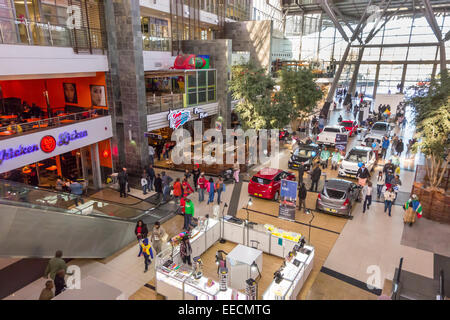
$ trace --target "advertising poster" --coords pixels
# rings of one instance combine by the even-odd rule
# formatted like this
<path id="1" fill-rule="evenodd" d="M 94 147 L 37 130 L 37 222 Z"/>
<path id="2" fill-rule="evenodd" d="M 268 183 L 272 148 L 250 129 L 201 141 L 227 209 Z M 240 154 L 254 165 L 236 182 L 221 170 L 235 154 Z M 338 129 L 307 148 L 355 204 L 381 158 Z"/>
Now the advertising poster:
<path id="1" fill-rule="evenodd" d="M 295 221 L 296 202 L 298 183 L 295 181 L 286 180 L 282 180 L 281 183 L 280 193 L 280 197 L 281 201 L 279 207 L 279 218 L 286 219 L 286 220 Z"/>
<path id="2" fill-rule="evenodd" d="M 336 139 L 335 146 L 338 150 L 342 151 L 346 150 L 347 145 L 348 141 L 348 136 L 344 134 L 336 134 Z"/>

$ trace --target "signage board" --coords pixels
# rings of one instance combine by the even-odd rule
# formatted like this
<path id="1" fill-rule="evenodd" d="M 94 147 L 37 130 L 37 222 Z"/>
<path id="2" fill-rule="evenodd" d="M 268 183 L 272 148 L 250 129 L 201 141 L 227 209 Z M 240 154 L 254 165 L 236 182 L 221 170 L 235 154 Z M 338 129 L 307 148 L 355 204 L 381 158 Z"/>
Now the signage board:
<path id="1" fill-rule="evenodd" d="M 298 183 L 297 181 L 286 180 L 282 179 L 281 182 L 280 193 L 280 197 L 281 201 L 279 207 L 279 218 L 286 219 L 291 221 L 295 221 L 296 202 Z"/>
<path id="2" fill-rule="evenodd" d="M 335 145 L 336 148 L 342 151 L 346 149 L 348 141 L 348 135 L 342 134 L 336 134 L 336 138 Z"/>
<path id="3" fill-rule="evenodd" d="M 191 119 L 191 114 L 189 110 L 170 110 L 168 114 L 167 118 L 169 122 L 169 127 L 175 130 L 182 126 L 183 125 Z"/>
<path id="4" fill-rule="evenodd" d="M 29 164 L 34 163 L 98 142 L 108 139 L 112 137 L 112 132 L 111 115 L 68 125 L 28 134 L 23 134 L 5 139 L 2 139 L 0 147 L 0 173 L 6 172 Z"/>

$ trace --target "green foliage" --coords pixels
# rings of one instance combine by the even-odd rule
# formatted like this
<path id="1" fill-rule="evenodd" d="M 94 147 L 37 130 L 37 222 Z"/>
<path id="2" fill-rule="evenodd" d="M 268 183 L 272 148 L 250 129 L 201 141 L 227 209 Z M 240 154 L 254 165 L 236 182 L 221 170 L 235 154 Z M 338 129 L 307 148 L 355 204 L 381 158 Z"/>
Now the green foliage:
<path id="1" fill-rule="evenodd" d="M 229 87 L 232 93 L 233 98 L 239 100 L 235 110 L 239 115 L 243 129 L 251 128 L 256 130 L 263 129 L 279 129 L 284 127 L 289 121 L 289 116 L 291 107 L 286 99 L 278 93 L 273 91 L 275 84 L 270 75 L 266 74 L 265 69 L 258 68 L 253 63 L 232 66 L 232 78 L 229 83 Z"/>
<path id="2" fill-rule="evenodd" d="M 322 97 L 323 93 L 314 80 L 314 76 L 309 68 L 302 68 L 297 70 L 285 68 L 281 70 L 281 79 L 280 90 L 285 99 L 288 99 L 292 105 L 292 109 L 290 115 L 291 118 L 303 117 L 311 113 L 314 109 L 317 103 Z"/>

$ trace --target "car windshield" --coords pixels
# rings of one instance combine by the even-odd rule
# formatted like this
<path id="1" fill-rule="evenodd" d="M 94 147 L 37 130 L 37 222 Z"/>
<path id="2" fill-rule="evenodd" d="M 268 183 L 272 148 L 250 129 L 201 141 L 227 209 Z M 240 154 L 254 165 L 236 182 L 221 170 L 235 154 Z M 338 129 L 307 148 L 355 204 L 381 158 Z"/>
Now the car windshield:
<path id="1" fill-rule="evenodd" d="M 323 131 L 325 132 L 329 132 L 338 133 L 340 132 L 339 128 L 325 127 Z"/>
<path id="2" fill-rule="evenodd" d="M 271 180 L 258 177 L 253 176 L 252 181 L 260 184 L 267 185 L 271 183 Z"/>
<path id="3" fill-rule="evenodd" d="M 371 143 L 375 142 L 379 144 L 381 144 L 381 140 L 380 139 L 370 138 L 366 138 L 365 141 L 366 144 L 373 144 Z"/>
<path id="4" fill-rule="evenodd" d="M 343 199 L 345 197 L 345 193 L 344 191 L 328 188 L 326 188 L 326 192 L 329 198 L 338 199 Z"/>
<path id="5" fill-rule="evenodd" d="M 361 162 L 365 163 L 367 160 L 367 153 L 365 152 L 353 150 L 351 151 L 350 151 L 345 160 L 352 162 Z"/>
<path id="6" fill-rule="evenodd" d="M 372 130 L 382 131 L 386 131 L 387 129 L 387 128 L 386 124 L 381 123 L 377 123 L 373 125 Z"/>
<path id="7" fill-rule="evenodd" d="M 313 150 L 300 149 L 296 149 L 293 154 L 296 156 L 301 157 L 311 157 L 312 151 Z"/>
<path id="8" fill-rule="evenodd" d="M 342 124 L 343 126 L 348 127 L 352 127 L 353 126 L 353 122 L 349 121 L 343 121 Z"/>

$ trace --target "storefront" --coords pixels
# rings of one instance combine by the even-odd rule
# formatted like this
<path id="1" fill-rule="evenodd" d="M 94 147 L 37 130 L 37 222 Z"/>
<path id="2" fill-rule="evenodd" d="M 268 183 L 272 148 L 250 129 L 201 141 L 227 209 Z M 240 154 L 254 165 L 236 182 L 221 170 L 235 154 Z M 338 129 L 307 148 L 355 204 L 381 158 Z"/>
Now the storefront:
<path id="1" fill-rule="evenodd" d="M 105 116 L 34 133 L 24 134 L 1 140 L 0 155 L 0 178 L 29 184 L 42 187 L 53 188 L 58 176 L 71 180 L 84 179 L 90 187 L 97 189 L 101 187 L 107 176 L 112 173 L 111 144 L 112 131 L 111 116 Z"/>

